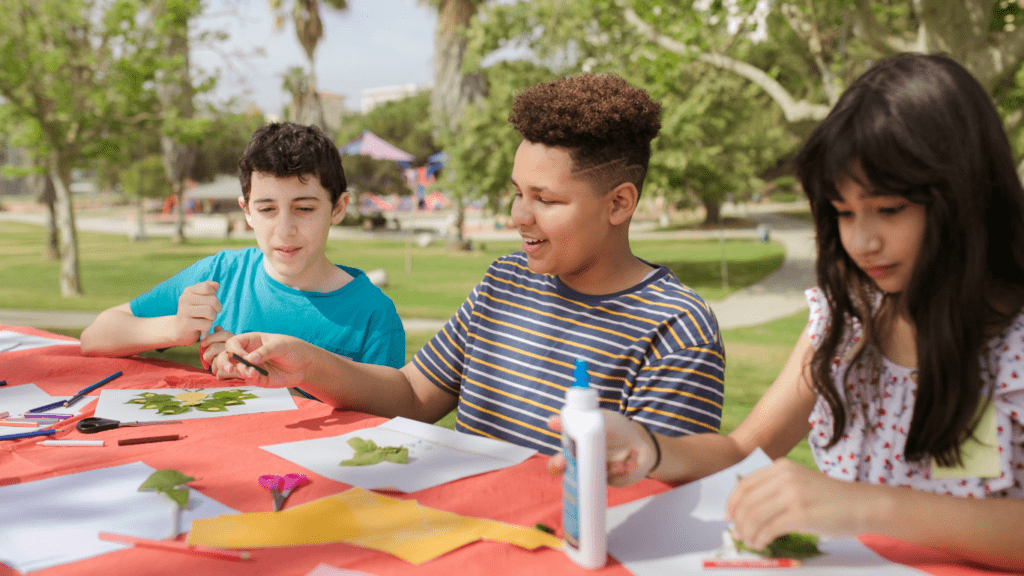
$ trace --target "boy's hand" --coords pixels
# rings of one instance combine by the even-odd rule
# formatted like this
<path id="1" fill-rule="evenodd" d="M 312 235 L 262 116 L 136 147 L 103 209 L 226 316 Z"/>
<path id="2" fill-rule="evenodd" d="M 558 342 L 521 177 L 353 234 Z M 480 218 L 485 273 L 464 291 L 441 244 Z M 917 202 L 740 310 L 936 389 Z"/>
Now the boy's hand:
<path id="1" fill-rule="evenodd" d="M 204 281 L 188 287 L 183 292 L 178 301 L 177 312 L 175 318 L 175 330 L 174 341 L 180 345 L 190 345 L 198 341 L 209 331 L 221 309 L 221 304 L 216 295 L 219 283 L 212 281 Z"/>
<path id="2" fill-rule="evenodd" d="M 224 342 L 234 336 L 232 332 L 225 330 L 219 326 L 214 326 L 213 332 L 203 337 L 200 341 L 200 350 L 202 365 L 214 374 L 219 376 L 218 370 L 224 370 L 229 364 L 229 354 L 225 352 Z"/>
<path id="3" fill-rule="evenodd" d="M 223 370 L 224 376 L 218 373 L 218 377 L 237 377 L 248 379 L 255 385 L 267 387 L 292 387 L 302 385 L 306 378 L 307 371 L 321 349 L 300 339 L 285 335 L 253 332 L 237 335 L 224 342 L 224 356 L 228 365 Z M 234 360 L 231 353 L 237 354 L 251 363 L 268 371 L 268 376 L 262 376 L 254 369 Z"/>
<path id="4" fill-rule="evenodd" d="M 606 436 L 607 479 L 609 486 L 628 486 L 643 479 L 651 470 L 654 463 L 655 448 L 648 434 L 640 428 L 641 424 L 634 422 L 619 413 L 602 410 L 605 422 Z M 547 468 L 551 473 L 559 474 L 565 469 L 565 460 L 561 454 L 550 457 Z M 552 416 L 548 421 L 548 428 L 559 433 L 562 429 L 561 416 Z"/>

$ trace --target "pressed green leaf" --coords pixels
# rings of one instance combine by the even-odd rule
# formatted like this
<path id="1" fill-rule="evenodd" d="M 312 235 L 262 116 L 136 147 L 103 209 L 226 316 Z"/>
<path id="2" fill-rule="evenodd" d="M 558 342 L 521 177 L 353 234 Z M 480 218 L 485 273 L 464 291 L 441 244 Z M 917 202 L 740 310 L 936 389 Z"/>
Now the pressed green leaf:
<path id="1" fill-rule="evenodd" d="M 382 461 L 387 461 L 400 464 L 408 463 L 408 449 L 402 446 L 392 447 L 378 447 L 373 440 L 367 440 L 357 437 L 352 437 L 347 442 L 355 451 L 355 455 L 349 460 L 342 461 L 339 465 L 346 466 L 361 466 L 377 464 Z"/>
<path id="2" fill-rule="evenodd" d="M 195 480 L 195 478 L 184 474 L 178 470 L 172 469 L 162 469 L 155 472 L 148 477 L 139 488 L 139 491 L 156 490 L 164 490 L 171 489 Z"/>

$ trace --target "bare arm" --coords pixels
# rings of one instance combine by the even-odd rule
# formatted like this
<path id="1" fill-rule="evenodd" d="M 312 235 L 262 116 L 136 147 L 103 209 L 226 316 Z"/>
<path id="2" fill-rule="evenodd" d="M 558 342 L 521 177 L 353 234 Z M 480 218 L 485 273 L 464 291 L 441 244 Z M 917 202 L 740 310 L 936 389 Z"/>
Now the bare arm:
<path id="1" fill-rule="evenodd" d="M 116 306 L 101 313 L 80 335 L 82 354 L 89 356 L 126 356 L 159 348 L 194 344 L 209 330 L 222 307 L 216 296 L 217 282 L 207 281 L 186 288 L 179 298 L 176 315 L 151 318 L 139 318 L 134 315 L 128 303 Z"/>
<path id="2" fill-rule="evenodd" d="M 616 413 L 606 412 L 607 445 L 609 484 L 619 486 L 629 485 L 647 476 L 670 482 L 686 482 L 704 477 L 737 463 L 759 447 L 774 459 L 784 456 L 810 431 L 808 419 L 816 398 L 810 383 L 809 364 L 812 352 L 810 337 L 805 330 L 776 380 L 740 425 L 727 436 L 710 433 L 672 437 L 654 434 L 662 456 L 656 467 L 657 451 L 651 438 L 641 424 Z M 559 470 L 563 464 L 560 456 L 555 456 L 550 467 L 553 471 Z M 553 429 L 560 430 L 560 421 L 556 417 L 550 422 Z"/>
<path id="3" fill-rule="evenodd" d="M 435 422 L 453 409 L 457 403 L 457 397 L 433 384 L 411 363 L 399 369 L 390 367 L 358 363 L 334 354 L 300 339 L 277 334 L 249 333 L 233 337 L 225 343 L 225 351 L 236 353 L 270 372 L 268 376 L 261 376 L 253 369 L 236 363 L 235 370 L 239 376 L 250 379 L 258 385 L 270 387 L 299 387 L 338 409 L 351 409 L 386 417 L 401 416 L 426 422 Z"/>

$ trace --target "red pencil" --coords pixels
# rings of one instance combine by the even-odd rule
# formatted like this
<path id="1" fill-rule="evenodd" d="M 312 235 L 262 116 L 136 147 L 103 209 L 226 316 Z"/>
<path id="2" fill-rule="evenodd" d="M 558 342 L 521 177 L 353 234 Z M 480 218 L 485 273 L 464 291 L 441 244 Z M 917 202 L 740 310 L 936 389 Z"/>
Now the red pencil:
<path id="1" fill-rule="evenodd" d="M 167 540 L 153 540 L 135 537 L 104 532 L 100 532 L 98 537 L 102 540 L 132 544 L 137 546 L 183 552 L 241 561 L 251 559 L 251 554 L 247 552 L 236 551 L 210 547 L 190 545 L 182 542 Z"/>
<path id="2" fill-rule="evenodd" d="M 705 569 L 710 568 L 785 568 L 798 567 L 803 564 L 798 560 L 786 558 L 765 558 L 763 559 L 708 559 L 703 561 L 703 566 Z"/>

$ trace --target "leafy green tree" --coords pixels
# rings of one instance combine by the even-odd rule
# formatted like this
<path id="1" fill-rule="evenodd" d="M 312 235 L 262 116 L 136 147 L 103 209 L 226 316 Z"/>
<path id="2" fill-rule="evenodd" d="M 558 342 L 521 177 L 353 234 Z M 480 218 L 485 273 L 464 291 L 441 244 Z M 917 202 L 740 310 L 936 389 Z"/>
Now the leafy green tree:
<path id="1" fill-rule="evenodd" d="M 167 179 L 163 158 L 159 155 L 154 154 L 135 161 L 127 168 L 121 171 L 119 175 L 119 181 L 121 188 L 126 195 L 134 200 L 136 208 L 136 231 L 134 240 L 146 240 L 144 212 L 145 199 L 165 198 L 173 189 Z"/>
<path id="2" fill-rule="evenodd" d="M 314 124 L 326 130 L 323 111 L 316 88 L 315 61 L 315 50 L 323 35 L 323 27 L 320 15 L 320 5 L 339 11 L 345 11 L 348 7 L 347 0 L 291 0 L 291 19 L 294 24 L 296 35 L 307 56 L 310 67 L 307 90 L 303 98 L 303 106 L 296 108 L 309 116 L 301 115 L 292 121 L 304 124 Z M 275 16 L 275 26 L 278 30 L 282 29 L 287 18 L 288 0 L 269 0 L 269 6 Z"/>
<path id="3" fill-rule="evenodd" d="M 125 135 L 159 126 L 159 103 L 154 88 L 158 69 L 172 75 L 181 65 L 167 58 L 158 31 L 165 22 L 165 14 L 154 14 L 156 25 L 145 25 L 142 0 L 7 0 L 0 27 L 0 95 L 4 99 L 1 130 L 13 135 L 38 158 L 45 158 L 46 171 L 54 183 L 61 256 L 60 285 L 63 296 L 81 295 L 77 235 L 70 187 L 72 170 L 116 147 Z"/>

